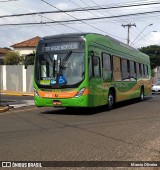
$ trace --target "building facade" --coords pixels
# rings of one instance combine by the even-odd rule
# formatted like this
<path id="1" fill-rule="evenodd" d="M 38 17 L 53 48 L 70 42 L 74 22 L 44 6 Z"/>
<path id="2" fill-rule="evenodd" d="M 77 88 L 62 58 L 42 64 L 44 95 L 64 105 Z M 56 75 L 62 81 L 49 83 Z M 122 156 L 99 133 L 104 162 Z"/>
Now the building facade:
<path id="1" fill-rule="evenodd" d="M 0 48 L 0 65 L 3 65 L 4 64 L 4 60 L 5 56 L 10 50 L 6 48 Z"/>
<path id="2" fill-rule="evenodd" d="M 36 48 L 37 45 L 40 39 L 41 38 L 37 36 L 28 40 L 23 41 L 15 44 L 11 46 L 14 50 L 15 51 L 20 52 L 18 53 L 22 56 L 25 56 L 31 54 L 33 54 L 35 52 Z"/>

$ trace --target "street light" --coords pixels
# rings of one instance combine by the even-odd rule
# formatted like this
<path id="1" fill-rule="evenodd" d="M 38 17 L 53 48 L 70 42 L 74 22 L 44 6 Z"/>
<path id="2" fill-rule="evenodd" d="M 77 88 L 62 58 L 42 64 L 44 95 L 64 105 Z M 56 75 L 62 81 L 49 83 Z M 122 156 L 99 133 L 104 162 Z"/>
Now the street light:
<path id="1" fill-rule="evenodd" d="M 158 31 L 151 31 L 149 32 L 139 39 L 134 43 L 132 41 L 132 45 L 133 45 L 145 37 L 149 34 L 153 32 L 154 32 L 154 33 Z"/>
<path id="2" fill-rule="evenodd" d="M 150 24 L 146 26 L 137 36 L 131 44 L 133 44 L 138 37 L 144 32 L 146 28 L 153 25 L 154 24 Z"/>

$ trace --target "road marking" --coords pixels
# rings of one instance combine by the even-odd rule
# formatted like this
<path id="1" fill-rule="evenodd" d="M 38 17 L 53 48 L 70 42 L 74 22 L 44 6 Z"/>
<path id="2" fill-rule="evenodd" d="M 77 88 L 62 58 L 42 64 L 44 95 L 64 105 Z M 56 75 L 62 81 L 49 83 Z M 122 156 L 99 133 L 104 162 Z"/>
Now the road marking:
<path id="1" fill-rule="evenodd" d="M 29 108 L 29 109 L 17 110 L 11 112 L 14 113 L 12 112 L 16 113 L 14 112 L 19 112 L 31 110 L 35 110 L 39 108 L 37 107 L 33 108 Z"/>
<path id="2" fill-rule="evenodd" d="M 21 104 L 12 104 L 14 105 L 10 104 L 12 105 L 9 104 L 9 106 L 16 108 L 18 108 L 26 106 L 30 106 L 34 105 L 34 101 L 32 100 L 23 100 L 21 101 L 25 103 Z"/>
<path id="3" fill-rule="evenodd" d="M 31 110 L 35 110 L 39 108 L 37 107 L 33 108 L 25 109 L 25 107 L 22 111 L 22 109 L 20 110 L 16 110 L 8 111 L 9 112 L 4 113 L 6 112 L 2 113 L 4 114 L 8 113 L 6 114 L 9 114 L 14 113 L 27 111 Z"/>

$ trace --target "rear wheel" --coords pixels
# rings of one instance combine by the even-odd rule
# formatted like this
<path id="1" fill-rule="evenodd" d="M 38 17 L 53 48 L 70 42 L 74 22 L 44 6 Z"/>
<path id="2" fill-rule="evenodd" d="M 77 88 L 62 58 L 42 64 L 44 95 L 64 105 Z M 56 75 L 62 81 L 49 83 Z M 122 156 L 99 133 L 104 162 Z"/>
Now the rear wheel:
<path id="1" fill-rule="evenodd" d="M 108 94 L 108 102 L 107 109 L 110 110 L 114 108 L 115 100 L 115 96 L 112 90 L 110 90 Z"/>
<path id="2" fill-rule="evenodd" d="M 140 93 L 140 98 L 139 96 L 140 101 L 144 101 L 144 88 L 142 86 Z"/>

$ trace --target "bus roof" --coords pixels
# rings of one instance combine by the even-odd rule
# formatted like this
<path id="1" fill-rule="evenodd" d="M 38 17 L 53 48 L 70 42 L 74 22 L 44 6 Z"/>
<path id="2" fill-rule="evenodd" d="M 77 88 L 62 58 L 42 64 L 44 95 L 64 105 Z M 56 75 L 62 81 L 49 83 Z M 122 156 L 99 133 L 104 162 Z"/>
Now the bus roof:
<path id="1" fill-rule="evenodd" d="M 63 39 L 70 38 L 76 38 L 78 41 L 78 38 L 83 37 L 91 37 L 88 39 L 94 39 L 95 41 L 95 38 L 100 40 L 98 41 L 102 43 L 101 45 L 108 46 L 108 47 L 113 49 L 117 49 L 117 50 L 122 52 L 123 50 L 123 53 L 127 53 L 134 52 L 130 55 L 136 56 L 137 55 L 145 58 L 149 58 L 149 56 L 141 52 L 137 49 L 130 46 L 122 42 L 111 37 L 107 35 L 104 35 L 96 33 L 91 33 L 87 32 L 89 33 L 77 33 L 61 34 L 55 35 L 43 37 L 41 40 L 45 40 L 50 41 L 53 39 L 58 39 L 58 40 L 65 38 Z M 95 35 L 97 37 L 92 37 Z"/>
<path id="2" fill-rule="evenodd" d="M 128 45 L 118 40 L 114 39 L 114 38 L 107 35 L 104 35 L 96 33 L 91 33 L 87 32 L 89 33 L 72 33 L 64 34 L 60 34 L 49 36 L 44 37 L 41 39 L 46 40 L 52 39 L 67 38 L 71 38 L 76 37 L 85 36 L 89 34 L 97 35 L 105 37 L 107 37 L 112 41 L 117 44 L 122 46 L 126 48 L 134 50 L 139 51 L 139 50 Z"/>

